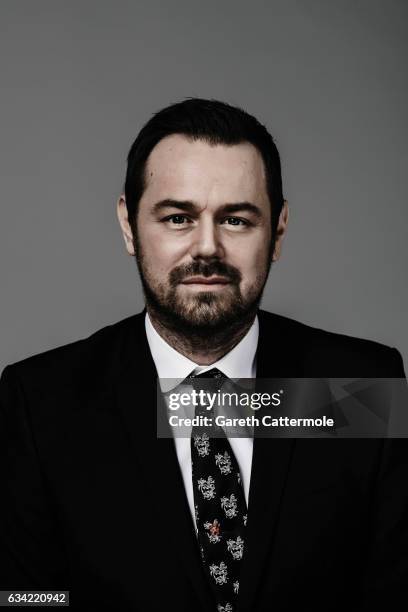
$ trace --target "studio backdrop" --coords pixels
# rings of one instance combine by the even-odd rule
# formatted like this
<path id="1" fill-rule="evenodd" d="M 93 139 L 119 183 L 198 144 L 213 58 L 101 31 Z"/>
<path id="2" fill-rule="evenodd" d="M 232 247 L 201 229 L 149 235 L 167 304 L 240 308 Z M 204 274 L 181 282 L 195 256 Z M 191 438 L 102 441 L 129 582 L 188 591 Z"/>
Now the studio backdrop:
<path id="1" fill-rule="evenodd" d="M 407 3 L 402 0 L 278 1 L 214 1 L 134 2 L 2 1 L 0 9 L 1 123 L 0 172 L 1 208 L 0 212 L 1 324 L 0 368 L 26 357 L 89 335 L 101 327 L 139 311 L 144 302 L 134 260 L 126 255 L 114 205 L 123 185 L 127 150 L 143 124 L 160 108 L 191 96 L 218 99 L 241 107 L 260 119 L 272 133 L 281 155 L 285 196 L 290 206 L 290 220 L 281 260 L 273 266 L 261 306 L 315 326 L 396 346 L 408 362 L 408 293 L 406 280 L 408 199 L 407 144 L 408 70 Z"/>

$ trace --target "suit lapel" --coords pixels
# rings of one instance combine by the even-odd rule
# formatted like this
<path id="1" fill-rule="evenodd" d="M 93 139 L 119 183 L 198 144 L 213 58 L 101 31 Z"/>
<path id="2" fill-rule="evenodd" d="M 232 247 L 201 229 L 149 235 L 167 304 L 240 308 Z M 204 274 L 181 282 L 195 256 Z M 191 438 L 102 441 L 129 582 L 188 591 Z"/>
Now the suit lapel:
<path id="1" fill-rule="evenodd" d="M 239 612 L 248 612 L 254 610 L 257 594 L 265 575 L 266 566 L 272 549 L 279 518 L 280 506 L 295 445 L 295 439 L 277 439 L 254 437 L 254 443 L 249 496 L 246 551 L 244 556 L 240 583 Z M 257 378 L 277 378 L 297 375 L 296 355 L 291 350 L 280 319 L 275 320 L 271 314 L 268 319 L 259 310 L 259 338 L 257 354 Z"/>
<path id="2" fill-rule="evenodd" d="M 144 323 L 145 311 L 135 316 L 134 334 L 130 334 L 125 340 L 119 375 L 115 385 L 115 390 L 117 409 L 121 415 L 135 461 L 135 471 L 145 482 L 146 489 L 156 505 L 159 515 L 165 512 L 167 529 L 163 533 L 165 538 L 171 538 L 170 544 L 178 556 L 197 593 L 197 597 L 205 610 L 211 609 L 213 602 L 211 593 L 203 572 L 195 531 L 189 508 L 173 439 L 157 439 L 156 395 L 157 373 L 146 338 Z M 164 509 L 162 500 L 170 500 Z"/>

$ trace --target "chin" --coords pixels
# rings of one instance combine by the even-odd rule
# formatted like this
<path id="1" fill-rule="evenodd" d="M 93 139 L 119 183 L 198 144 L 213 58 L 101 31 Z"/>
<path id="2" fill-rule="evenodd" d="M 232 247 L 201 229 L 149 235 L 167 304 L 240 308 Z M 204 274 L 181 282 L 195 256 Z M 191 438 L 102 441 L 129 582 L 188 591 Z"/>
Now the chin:
<path id="1" fill-rule="evenodd" d="M 192 327 L 210 330 L 230 323 L 237 318 L 237 300 L 226 300 L 209 292 L 202 292 L 193 299 L 184 300 L 176 307 L 175 312 L 180 320 L 183 320 L 186 325 Z"/>

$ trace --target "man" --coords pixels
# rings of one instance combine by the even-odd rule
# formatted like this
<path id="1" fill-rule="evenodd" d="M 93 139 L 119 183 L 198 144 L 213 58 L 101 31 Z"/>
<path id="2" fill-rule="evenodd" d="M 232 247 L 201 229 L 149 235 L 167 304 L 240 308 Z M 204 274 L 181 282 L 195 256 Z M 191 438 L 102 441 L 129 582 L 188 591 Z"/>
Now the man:
<path id="1" fill-rule="evenodd" d="M 408 575 L 407 441 L 376 439 L 281 439 L 218 437 L 218 471 L 210 481 L 204 463 L 211 453 L 198 437 L 156 439 L 156 378 L 195 381 L 205 375 L 224 379 L 290 377 L 404 377 L 402 362 L 397 350 L 369 341 L 329 333 L 258 309 L 271 264 L 279 258 L 288 220 L 288 207 L 283 198 L 279 153 L 265 126 L 242 110 L 214 100 L 190 99 L 161 110 L 141 130 L 129 153 L 125 188 L 116 207 L 128 254 L 136 258 L 146 300 L 145 310 L 79 341 L 7 366 L 1 379 L 2 502 L 0 528 L 1 589 L 70 590 L 70 605 L 114 609 L 200 611 L 361 610 L 405 595 Z M 227 481 L 229 495 L 220 495 Z M 236 480 L 225 480 L 233 470 Z"/>

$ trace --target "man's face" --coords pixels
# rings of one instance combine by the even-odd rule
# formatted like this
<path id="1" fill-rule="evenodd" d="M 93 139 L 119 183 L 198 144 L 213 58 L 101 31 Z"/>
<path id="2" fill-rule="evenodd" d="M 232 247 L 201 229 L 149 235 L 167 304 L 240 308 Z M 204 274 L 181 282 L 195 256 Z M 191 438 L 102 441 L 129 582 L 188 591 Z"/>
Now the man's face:
<path id="1" fill-rule="evenodd" d="M 146 302 L 174 323 L 198 331 L 215 329 L 255 310 L 260 300 L 271 262 L 271 210 L 266 188 L 263 160 L 255 147 L 248 143 L 230 146 L 222 145 L 213 146 L 201 140 L 193 141 L 182 135 L 175 134 L 162 139 L 152 150 L 146 165 L 146 188 L 140 201 L 132 246 L 127 240 L 128 251 L 136 256 L 145 292 Z M 125 213 L 123 200 L 118 207 L 119 217 Z"/>

